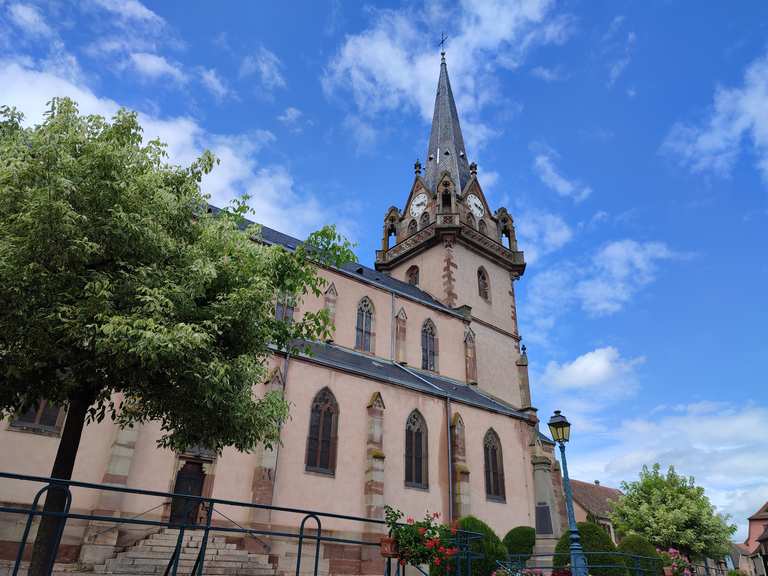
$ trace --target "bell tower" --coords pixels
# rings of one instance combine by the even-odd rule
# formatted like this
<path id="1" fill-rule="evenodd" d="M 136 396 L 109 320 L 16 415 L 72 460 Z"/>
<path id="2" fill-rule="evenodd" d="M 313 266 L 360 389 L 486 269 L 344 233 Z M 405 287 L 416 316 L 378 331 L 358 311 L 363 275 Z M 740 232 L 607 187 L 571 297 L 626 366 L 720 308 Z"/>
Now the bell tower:
<path id="1" fill-rule="evenodd" d="M 403 211 L 391 206 L 385 215 L 382 248 L 376 255 L 376 268 L 402 280 L 413 283 L 450 307 L 469 307 L 476 316 L 516 336 L 517 328 L 512 282 L 521 276 L 526 268 L 523 253 L 518 250 L 513 220 L 505 207 L 492 211 L 481 188 L 476 164 L 468 159 L 443 51 L 425 165 L 417 160 L 414 166 L 414 179 Z"/>

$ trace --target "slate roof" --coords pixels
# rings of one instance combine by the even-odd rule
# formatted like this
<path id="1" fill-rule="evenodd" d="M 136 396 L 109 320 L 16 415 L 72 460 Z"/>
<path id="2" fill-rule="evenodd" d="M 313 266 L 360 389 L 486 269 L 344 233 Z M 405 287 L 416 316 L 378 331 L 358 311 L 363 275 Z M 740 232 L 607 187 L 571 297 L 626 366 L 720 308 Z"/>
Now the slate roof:
<path id="1" fill-rule="evenodd" d="M 427 152 L 425 176 L 424 181 L 431 190 L 435 191 L 440 176 L 445 169 L 449 172 L 459 191 L 463 190 L 470 177 L 469 165 L 459 122 L 459 118 L 448 75 L 446 62 L 443 54 L 433 116 L 430 138 Z"/>
<path id="2" fill-rule="evenodd" d="M 482 392 L 475 387 L 459 381 L 426 371 L 407 366 L 403 367 L 390 360 L 361 353 L 329 343 L 311 342 L 302 342 L 299 346 L 309 345 L 311 355 L 301 354 L 299 357 L 306 361 L 326 366 L 413 390 L 426 394 L 443 398 L 448 397 L 453 401 L 521 419 L 527 420 L 528 416 L 507 403 Z"/>
<path id="3" fill-rule="evenodd" d="M 573 499 L 581 505 L 586 510 L 594 516 L 600 518 L 607 518 L 613 509 L 610 500 L 616 501 L 622 494 L 621 490 L 600 485 L 593 483 L 576 480 L 570 480 L 573 494 Z"/>
<path id="4" fill-rule="evenodd" d="M 768 520 L 768 502 L 766 502 L 757 512 L 748 518 L 748 520 L 761 520 L 763 519 Z"/>

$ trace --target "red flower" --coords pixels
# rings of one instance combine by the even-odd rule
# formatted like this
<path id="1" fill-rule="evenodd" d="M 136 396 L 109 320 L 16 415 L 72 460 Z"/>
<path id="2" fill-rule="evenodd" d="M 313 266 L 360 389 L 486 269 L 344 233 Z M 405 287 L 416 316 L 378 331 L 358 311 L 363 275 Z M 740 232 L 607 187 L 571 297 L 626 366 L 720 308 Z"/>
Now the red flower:
<path id="1" fill-rule="evenodd" d="M 456 535 L 457 531 L 457 528 L 454 526 L 452 526 L 451 529 L 451 533 L 452 535 Z"/>
<path id="2" fill-rule="evenodd" d="M 434 518 L 439 518 L 440 514 L 439 512 L 434 512 L 432 516 Z"/>
<path id="3" fill-rule="evenodd" d="M 441 559 L 438 557 L 434 559 L 434 564 L 435 566 L 439 566 L 441 562 Z"/>
<path id="4" fill-rule="evenodd" d="M 430 549 L 434 548 L 435 545 L 433 540 L 428 540 L 425 545 L 428 549 Z"/>
<path id="5" fill-rule="evenodd" d="M 446 548 L 444 546 L 440 546 L 438 549 L 438 550 L 440 553 L 444 553 L 446 552 Z"/>
<path id="6" fill-rule="evenodd" d="M 422 537 L 426 532 L 426 528 L 422 527 L 421 526 L 418 530 L 419 533 Z"/>
<path id="7" fill-rule="evenodd" d="M 399 562 L 399 563 L 401 566 L 405 566 L 406 562 L 404 559 L 400 559 Z"/>
<path id="8" fill-rule="evenodd" d="M 409 516 L 406 521 L 409 525 L 412 525 L 414 523 L 414 519 L 413 518 Z"/>

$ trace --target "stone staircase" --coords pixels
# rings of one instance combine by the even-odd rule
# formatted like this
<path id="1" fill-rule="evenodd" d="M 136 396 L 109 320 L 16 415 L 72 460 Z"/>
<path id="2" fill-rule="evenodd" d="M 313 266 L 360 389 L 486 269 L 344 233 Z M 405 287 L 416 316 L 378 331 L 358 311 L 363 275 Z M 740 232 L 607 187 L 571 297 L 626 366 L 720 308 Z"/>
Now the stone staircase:
<path id="1" fill-rule="evenodd" d="M 298 551 L 298 542 L 295 538 L 290 540 L 274 540 L 271 545 L 270 554 L 272 557 L 277 559 L 277 568 L 278 574 L 295 574 Z M 315 552 L 315 542 L 310 535 L 306 538 L 301 547 L 302 552 L 300 570 L 300 575 L 308 576 L 314 574 Z M 318 576 L 327 576 L 330 572 L 330 561 L 325 557 L 323 544 L 320 545 L 320 559 L 318 563 Z"/>
<path id="2" fill-rule="evenodd" d="M 130 574 L 136 576 L 162 576 L 175 549 L 178 538 L 178 529 L 164 529 L 159 532 L 151 535 L 105 562 L 106 564 L 93 566 L 94 574 Z M 227 543 L 225 537 L 216 535 L 213 531 L 209 536 L 206 548 L 203 574 L 210 575 L 257 576 L 274 576 L 275 570 L 266 554 L 257 554 L 238 549 L 236 544 Z M 185 532 L 183 539 L 177 574 L 182 575 L 190 574 L 198 556 L 203 537 L 202 531 Z"/>

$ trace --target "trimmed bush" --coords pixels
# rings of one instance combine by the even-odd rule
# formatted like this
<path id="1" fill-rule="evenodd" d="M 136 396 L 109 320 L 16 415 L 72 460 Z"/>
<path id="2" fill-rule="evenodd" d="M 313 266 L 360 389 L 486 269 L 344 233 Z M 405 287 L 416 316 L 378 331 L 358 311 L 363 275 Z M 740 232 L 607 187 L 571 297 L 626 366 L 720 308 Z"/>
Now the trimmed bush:
<path id="1" fill-rule="evenodd" d="M 592 576 L 627 576 L 627 571 L 620 557 L 610 553 L 616 552 L 616 548 L 605 530 L 599 525 L 588 522 L 582 522 L 577 524 L 583 550 L 586 554 L 587 562 L 590 567 L 588 572 Z M 568 555 L 570 551 L 570 534 L 567 530 L 558 541 L 555 551 L 557 555 L 554 560 L 554 568 L 561 568 L 571 563 Z M 604 551 L 609 554 L 599 554 Z"/>
<path id="2" fill-rule="evenodd" d="M 663 573 L 663 565 L 661 557 L 658 553 L 654 545 L 641 535 L 635 534 L 630 534 L 623 538 L 618 545 L 618 551 L 631 556 L 639 556 L 644 558 L 638 559 L 626 558 L 627 567 L 631 575 L 639 574 L 646 576 L 659 575 Z"/>
<path id="3" fill-rule="evenodd" d="M 517 560 L 523 561 L 529 559 L 533 552 L 536 539 L 536 533 L 534 528 L 527 526 L 519 526 L 510 530 L 501 541 L 510 555 L 517 556 Z"/>
<path id="4" fill-rule="evenodd" d="M 472 576 L 487 576 L 497 569 L 497 562 L 506 560 L 507 556 L 507 551 L 499 538 L 490 526 L 477 518 L 472 516 L 461 517 L 458 523 L 458 529 L 470 532 L 479 533 L 483 535 L 483 539 L 470 542 L 470 550 L 475 553 L 482 554 L 483 558 L 472 561 Z"/>

